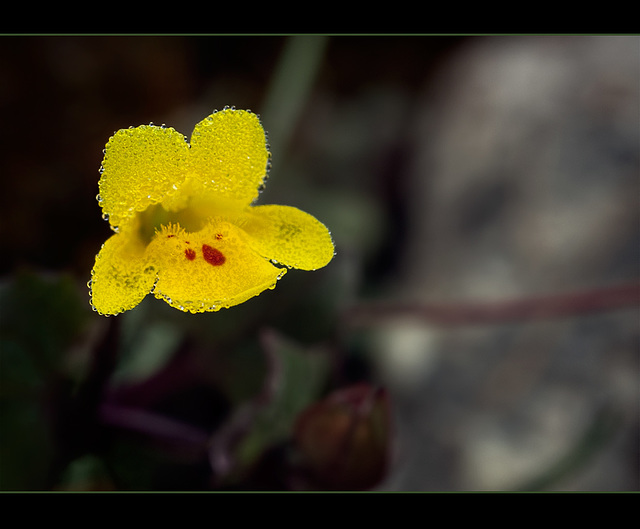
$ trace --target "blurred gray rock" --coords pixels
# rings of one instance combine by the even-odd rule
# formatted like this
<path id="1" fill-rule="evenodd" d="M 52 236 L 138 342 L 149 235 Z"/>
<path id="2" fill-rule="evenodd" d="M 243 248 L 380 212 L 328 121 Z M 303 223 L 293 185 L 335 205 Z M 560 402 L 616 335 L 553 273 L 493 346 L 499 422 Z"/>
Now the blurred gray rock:
<path id="1" fill-rule="evenodd" d="M 497 37 L 473 40 L 430 81 L 418 121 L 412 193 L 413 231 L 407 263 L 407 280 L 414 295 L 441 298 L 499 297 L 582 288 L 638 278 L 639 93 L 640 39 L 631 37 Z"/>
<path id="2" fill-rule="evenodd" d="M 428 81 L 414 123 L 415 156 L 410 169 L 410 229 L 401 272 L 396 279 L 401 298 L 420 302 L 497 300 L 575 291 L 638 280 L 639 117 L 640 41 L 637 37 L 493 37 L 468 40 Z M 398 441 L 393 472 L 383 487 L 389 490 L 514 490 L 544 475 L 556 475 L 543 486 L 556 490 L 638 490 L 638 311 L 633 308 L 557 320 L 446 329 L 404 322 L 416 328 L 408 334 L 391 325 L 378 327 L 374 341 L 382 381 L 390 386 L 395 399 Z"/>

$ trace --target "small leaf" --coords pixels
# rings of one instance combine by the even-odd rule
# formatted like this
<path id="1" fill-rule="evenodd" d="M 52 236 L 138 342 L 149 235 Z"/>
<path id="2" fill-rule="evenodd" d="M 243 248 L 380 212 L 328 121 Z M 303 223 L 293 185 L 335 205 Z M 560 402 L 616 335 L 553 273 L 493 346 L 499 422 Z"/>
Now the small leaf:
<path id="1" fill-rule="evenodd" d="M 262 336 L 262 344 L 268 359 L 269 369 L 262 393 L 252 402 L 245 407 L 240 408 L 225 431 L 224 436 L 229 436 L 218 444 L 213 459 L 231 457 L 235 466 L 232 471 L 241 473 L 255 463 L 267 450 L 284 441 L 291 438 L 295 421 L 300 412 L 318 397 L 326 380 L 330 361 L 322 351 L 310 350 L 272 331 L 267 331 Z M 241 439 L 233 449 L 225 439 L 237 439 Z M 232 455 L 223 452 L 230 451 Z"/>

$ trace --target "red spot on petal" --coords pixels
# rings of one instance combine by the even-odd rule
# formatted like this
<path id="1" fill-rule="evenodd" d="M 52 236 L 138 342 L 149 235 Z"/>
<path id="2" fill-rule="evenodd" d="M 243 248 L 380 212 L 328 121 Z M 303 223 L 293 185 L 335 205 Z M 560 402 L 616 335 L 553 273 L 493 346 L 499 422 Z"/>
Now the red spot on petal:
<path id="1" fill-rule="evenodd" d="M 215 238 L 218 240 L 220 240 L 224 237 L 223 236 L 221 233 L 217 233 L 219 234 L 216 234 Z"/>
<path id="2" fill-rule="evenodd" d="M 188 260 L 194 260 L 196 256 L 196 251 L 190 248 L 186 248 L 188 249 L 185 249 L 185 255 Z"/>
<path id="3" fill-rule="evenodd" d="M 218 250 L 208 245 L 204 244 L 202 248 L 204 259 L 210 264 L 214 266 L 218 266 L 223 265 L 226 259 L 224 255 Z"/>
<path id="4" fill-rule="evenodd" d="M 169 234 L 168 233 L 167 238 L 170 238 L 175 237 L 175 234 Z"/>

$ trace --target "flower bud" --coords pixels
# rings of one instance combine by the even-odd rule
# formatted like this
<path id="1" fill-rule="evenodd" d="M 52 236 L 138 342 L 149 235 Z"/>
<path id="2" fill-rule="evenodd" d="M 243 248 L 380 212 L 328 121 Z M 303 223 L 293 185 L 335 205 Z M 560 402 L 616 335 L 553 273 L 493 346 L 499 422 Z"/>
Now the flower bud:
<path id="1" fill-rule="evenodd" d="M 296 445 L 302 460 L 302 466 L 312 487 L 317 488 L 337 490 L 361 490 L 373 488 L 384 476 L 387 467 L 390 432 L 390 423 L 388 397 L 385 389 L 372 387 L 368 384 L 359 384 L 330 394 L 323 400 L 312 405 L 300 414 L 296 423 L 295 432 Z"/>

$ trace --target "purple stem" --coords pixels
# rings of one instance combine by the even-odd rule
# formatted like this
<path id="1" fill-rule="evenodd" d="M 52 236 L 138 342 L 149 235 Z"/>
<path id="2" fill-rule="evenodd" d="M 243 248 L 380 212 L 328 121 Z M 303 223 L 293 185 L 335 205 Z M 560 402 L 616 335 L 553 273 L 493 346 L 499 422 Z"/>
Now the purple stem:
<path id="1" fill-rule="evenodd" d="M 103 423 L 120 428 L 138 432 L 150 436 L 163 439 L 167 441 L 189 444 L 204 447 L 209 440 L 209 434 L 199 429 L 172 419 L 149 412 L 141 409 L 131 408 L 110 404 L 102 404 L 100 411 L 100 417 Z"/>

